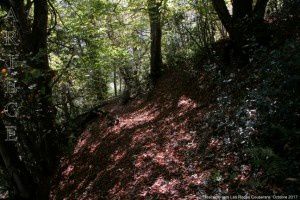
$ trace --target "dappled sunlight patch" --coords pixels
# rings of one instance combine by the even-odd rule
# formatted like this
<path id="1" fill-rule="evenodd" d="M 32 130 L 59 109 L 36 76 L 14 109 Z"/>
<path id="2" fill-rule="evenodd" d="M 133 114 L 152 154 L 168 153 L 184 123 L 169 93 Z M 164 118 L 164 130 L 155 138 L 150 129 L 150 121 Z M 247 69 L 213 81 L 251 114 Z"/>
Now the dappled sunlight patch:
<path id="1" fill-rule="evenodd" d="M 140 125 L 151 121 L 156 118 L 159 113 L 160 112 L 155 112 L 147 111 L 149 112 L 142 113 L 138 113 L 135 115 L 130 115 L 125 118 L 123 117 L 120 118 L 120 126 L 122 127 L 131 128 L 137 125 Z"/>
<path id="2" fill-rule="evenodd" d="M 147 149 L 155 148 L 157 145 L 157 144 L 153 142 L 149 142 L 145 144 L 144 143 L 144 148 Z"/>
<path id="3" fill-rule="evenodd" d="M 181 141 L 191 141 L 192 139 L 192 137 L 186 130 L 182 129 L 178 132 L 183 134 L 178 135 L 178 136 L 177 140 L 178 139 Z"/>
<path id="4" fill-rule="evenodd" d="M 150 151 L 148 151 L 146 152 L 141 154 L 137 156 L 136 160 L 135 158 L 135 164 L 134 162 L 135 167 L 140 168 L 144 166 L 145 162 L 145 161 L 149 161 L 150 160 L 155 156 L 154 152 Z"/>
<path id="5" fill-rule="evenodd" d="M 74 170 L 74 166 L 72 165 L 70 165 L 66 168 L 68 169 L 65 169 L 62 173 L 62 174 L 64 177 L 68 177 L 73 171 Z"/>
<path id="6" fill-rule="evenodd" d="M 120 133 L 122 129 L 125 125 L 123 122 L 122 118 L 117 119 L 119 120 L 119 124 L 118 124 L 114 126 L 109 127 L 105 128 L 108 130 L 104 131 L 103 129 L 103 132 L 107 132 L 107 134 L 116 133 Z"/>
<path id="7" fill-rule="evenodd" d="M 222 148 L 223 142 L 223 141 L 217 138 L 211 138 L 210 142 L 209 140 L 208 148 L 211 150 L 220 150 L 221 146 Z"/>
<path id="8" fill-rule="evenodd" d="M 137 129 L 136 133 L 133 135 L 131 144 L 129 145 L 132 147 L 133 147 L 139 144 L 143 144 L 143 143 L 148 141 L 149 138 L 153 137 L 153 132 L 151 128 L 147 128 L 149 129 L 144 130 L 146 129 Z"/>
<path id="9" fill-rule="evenodd" d="M 166 161 L 167 161 L 167 157 L 164 152 L 161 152 L 157 154 L 156 155 L 153 160 L 154 162 L 161 166 L 163 166 L 167 164 Z"/>
<path id="10" fill-rule="evenodd" d="M 152 173 L 152 169 L 150 168 L 147 169 L 142 171 L 143 170 L 139 171 L 136 171 L 134 174 L 134 182 L 137 186 L 138 183 L 146 182 L 144 181 L 147 180 L 151 177 Z M 137 166 L 138 168 L 141 166 Z"/>
<path id="11" fill-rule="evenodd" d="M 245 181 L 249 180 L 251 171 L 251 166 L 249 165 L 242 165 L 240 170 L 240 174 L 238 174 L 235 178 L 235 180 L 237 180 L 241 182 L 245 182 Z"/>
<path id="12" fill-rule="evenodd" d="M 170 115 L 164 118 L 165 123 L 166 123 L 172 126 L 173 127 L 175 127 L 176 123 L 175 124 L 174 119 L 177 117 L 173 115 Z"/>
<path id="13" fill-rule="evenodd" d="M 160 177 L 158 177 L 154 183 L 149 189 L 149 194 L 166 194 L 175 195 L 179 193 L 176 188 L 180 183 L 181 182 L 176 179 L 173 179 L 169 181 L 165 180 L 161 175 Z"/>
<path id="14" fill-rule="evenodd" d="M 182 110 L 186 110 L 184 111 L 195 108 L 197 107 L 197 103 L 188 97 L 184 95 L 182 96 L 181 96 L 177 104 L 177 106 Z"/>
<path id="15" fill-rule="evenodd" d="M 201 175 L 196 174 L 192 174 L 194 175 L 189 176 L 188 183 L 191 185 L 203 185 L 206 180 L 204 175 L 200 174 Z"/>
<path id="16" fill-rule="evenodd" d="M 99 147 L 100 143 L 94 143 L 96 144 L 91 144 L 89 148 L 89 151 L 90 153 L 94 153 L 97 149 Z"/>
<path id="17" fill-rule="evenodd" d="M 117 150 L 115 153 L 110 156 L 111 157 L 109 158 L 115 162 L 119 162 L 118 161 L 124 158 L 127 152 L 125 149 L 125 151 Z"/>
<path id="18" fill-rule="evenodd" d="M 159 166 L 165 166 L 171 173 L 171 171 L 176 172 L 177 170 L 174 171 L 174 168 L 180 168 L 179 166 L 184 164 L 182 160 L 180 160 L 181 158 L 176 155 L 175 149 L 171 146 L 169 146 L 169 148 L 164 149 L 165 151 L 161 152 L 163 151 L 158 152 L 153 158 L 153 162 Z"/>
<path id="19" fill-rule="evenodd" d="M 83 134 L 82 138 L 80 138 L 77 144 L 74 149 L 74 154 L 76 154 L 81 150 L 88 144 L 88 140 L 91 136 L 91 133 L 89 131 L 85 131 Z"/>

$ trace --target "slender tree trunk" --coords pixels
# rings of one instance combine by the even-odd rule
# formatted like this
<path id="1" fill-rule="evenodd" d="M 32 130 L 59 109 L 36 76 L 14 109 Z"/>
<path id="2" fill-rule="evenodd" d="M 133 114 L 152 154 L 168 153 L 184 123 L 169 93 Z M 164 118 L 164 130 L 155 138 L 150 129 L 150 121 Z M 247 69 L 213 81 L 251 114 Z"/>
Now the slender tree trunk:
<path id="1" fill-rule="evenodd" d="M 122 103 L 124 104 L 128 103 L 131 98 L 132 88 L 132 79 L 131 75 L 132 76 L 131 72 L 128 67 L 125 66 L 120 69 L 120 72 L 123 78 L 124 82 L 124 89 L 122 97 Z"/>
<path id="2" fill-rule="evenodd" d="M 135 46 L 133 49 L 133 64 L 132 69 L 133 67 L 132 74 L 133 82 L 135 90 L 135 96 L 139 95 L 139 93 L 140 95 L 142 90 L 141 86 L 141 83 L 139 77 L 139 67 L 141 63 L 140 62 L 139 52 Z"/>
<path id="3" fill-rule="evenodd" d="M 161 16 L 160 9 L 162 4 L 162 0 L 148 0 L 148 11 L 150 20 L 151 42 L 151 55 L 150 62 L 151 66 L 150 73 L 150 77 L 153 85 L 155 85 L 157 81 L 157 80 L 160 76 L 162 71 L 162 62 L 161 45 L 162 33 L 161 20 Z"/>
<path id="4" fill-rule="evenodd" d="M 62 87 L 62 109 L 64 114 L 64 118 L 67 125 L 68 123 L 71 119 L 70 109 L 69 107 L 70 103 L 69 94 L 69 86 L 66 84 L 65 83 Z"/>
<path id="5" fill-rule="evenodd" d="M 115 96 L 119 95 L 118 94 L 117 83 L 117 70 L 115 64 L 114 66 L 113 77 L 114 91 Z"/>
<path id="6" fill-rule="evenodd" d="M 123 93 L 122 92 L 122 80 L 123 82 L 122 77 L 119 73 L 119 94 Z"/>

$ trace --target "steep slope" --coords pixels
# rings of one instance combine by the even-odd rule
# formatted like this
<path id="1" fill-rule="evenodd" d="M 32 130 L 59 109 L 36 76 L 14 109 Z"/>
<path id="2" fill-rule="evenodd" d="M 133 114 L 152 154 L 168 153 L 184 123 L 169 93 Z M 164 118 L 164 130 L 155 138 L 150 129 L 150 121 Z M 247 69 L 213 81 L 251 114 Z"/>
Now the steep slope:
<path id="1" fill-rule="evenodd" d="M 100 119 L 89 126 L 80 137 L 72 155 L 62 159 L 60 169 L 52 191 L 51 199 L 144 199 L 148 197 L 163 199 L 178 199 L 183 197 L 193 199 L 197 196 L 205 193 L 206 180 L 211 171 L 202 169 L 198 152 L 199 146 L 199 139 L 196 133 L 197 126 L 202 118 L 202 114 L 205 110 L 200 99 L 194 98 L 201 96 L 195 80 L 184 74 L 173 73 L 167 75 L 161 79 L 156 90 L 150 99 L 135 101 L 126 106 L 110 105 L 104 108 L 119 117 L 119 124 L 109 127 L 104 119 Z"/>
<path id="2" fill-rule="evenodd" d="M 297 194 L 300 190 L 299 155 L 299 144 L 300 140 L 299 129 L 299 81 L 300 41 L 298 37 L 287 40 L 274 49 L 261 47 L 254 52 L 252 61 L 245 67 L 233 66 L 227 69 L 225 74 L 221 72 L 224 66 L 213 63 L 207 64 L 201 74 L 182 72 L 169 72 L 162 77 L 152 95 L 146 99 L 136 100 L 123 107 L 114 101 L 103 108 L 119 118 L 119 123 L 109 127 L 110 122 L 101 118 L 90 124 L 80 137 L 72 154 L 62 158 L 60 166 L 52 185 L 51 199 L 179 199 L 203 199 L 213 195 L 247 195 L 270 195 Z"/>

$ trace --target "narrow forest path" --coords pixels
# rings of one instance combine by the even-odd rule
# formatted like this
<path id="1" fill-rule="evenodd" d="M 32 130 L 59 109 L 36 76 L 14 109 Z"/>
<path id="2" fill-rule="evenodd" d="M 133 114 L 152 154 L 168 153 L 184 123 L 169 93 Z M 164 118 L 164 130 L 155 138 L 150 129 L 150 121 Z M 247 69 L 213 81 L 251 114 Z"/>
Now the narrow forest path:
<path id="1" fill-rule="evenodd" d="M 198 196 L 205 194 L 205 189 L 210 171 L 203 169 L 199 152 L 199 134 L 197 130 L 201 123 L 203 113 L 208 108 L 198 103 L 200 100 L 193 97 L 201 96 L 195 81 L 187 76 L 174 73 L 161 80 L 151 99 L 145 100 L 137 100 L 126 106 L 116 105 L 109 105 L 105 109 L 119 116 L 119 124 L 109 127 L 104 119 L 99 119 L 88 127 L 79 139 L 71 156 L 62 159 L 59 173 L 53 187 L 51 199 L 145 199 L 149 197 L 153 199 L 194 199 Z"/>

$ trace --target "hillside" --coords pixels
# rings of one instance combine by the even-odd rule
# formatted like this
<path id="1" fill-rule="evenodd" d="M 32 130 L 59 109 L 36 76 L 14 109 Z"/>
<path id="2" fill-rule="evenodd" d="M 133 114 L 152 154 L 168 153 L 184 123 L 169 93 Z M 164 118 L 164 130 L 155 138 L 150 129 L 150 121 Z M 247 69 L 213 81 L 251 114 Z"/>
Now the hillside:
<path id="1" fill-rule="evenodd" d="M 294 39 L 287 40 L 278 47 L 268 50 L 262 49 L 255 52 L 256 59 L 247 67 L 230 70 L 225 74 L 217 76 L 215 64 L 207 65 L 206 72 L 191 73 L 186 71 L 168 71 L 159 81 L 156 88 L 149 96 L 134 100 L 124 106 L 114 100 L 103 108 L 118 118 L 119 123 L 113 125 L 105 118 L 96 118 L 81 135 L 76 142 L 72 153 L 63 157 L 60 162 L 60 166 L 52 183 L 51 199 L 200 199 L 206 195 L 266 195 L 295 194 L 299 192 L 298 148 L 299 140 L 298 123 L 299 77 L 295 74 L 299 73 L 299 40 L 298 36 Z"/>
<path id="2" fill-rule="evenodd" d="M 162 198 L 194 197 L 202 191 L 198 188 L 205 189 L 211 170 L 205 169 L 197 152 L 199 148 L 199 137 L 196 133 L 202 119 L 203 113 L 210 109 L 203 107 L 203 101 L 194 98 L 200 91 L 195 81 L 190 77 L 173 73 L 166 76 L 159 83 L 160 89 L 156 90 L 149 100 L 137 100 L 125 106 L 115 105 L 109 105 L 105 109 L 118 116 L 119 124 L 109 127 L 104 119 L 98 119 L 88 127 L 79 139 L 72 154 L 62 159 L 58 182 L 52 190 L 52 199 L 99 199 L 103 198 L 110 199 L 129 199 L 144 198 L 148 196 Z"/>
<path id="3" fill-rule="evenodd" d="M 210 76 L 216 72 L 192 74 L 187 72 L 168 72 L 159 80 L 156 90 L 146 98 L 135 100 L 124 106 L 117 102 L 113 102 L 103 108 L 119 118 L 119 123 L 112 126 L 105 118 L 98 118 L 84 131 L 75 144 L 74 151 L 61 159 L 60 166 L 53 183 L 51 199 L 200 199 L 206 195 L 252 195 L 296 193 L 300 190 L 297 172 L 298 161 L 295 160 L 299 138 L 296 132 L 288 128 L 297 126 L 297 104 L 288 104 L 285 111 L 279 109 L 286 105 L 285 97 L 298 99 L 297 79 L 293 74 L 297 72 L 297 64 L 291 61 L 299 59 L 299 49 L 288 41 L 282 47 L 273 51 L 278 53 L 283 49 L 290 52 L 289 57 L 273 57 L 267 52 L 268 59 L 262 58 L 263 62 L 255 61 L 251 66 L 217 77 Z M 288 59 L 287 71 L 273 72 L 265 69 L 275 67 L 270 62 L 280 62 L 281 59 Z M 271 112 L 262 106 L 276 100 L 278 105 L 278 111 Z M 264 66 L 258 69 L 252 69 L 256 62 Z M 273 87 L 278 88 L 275 93 Z"/>

